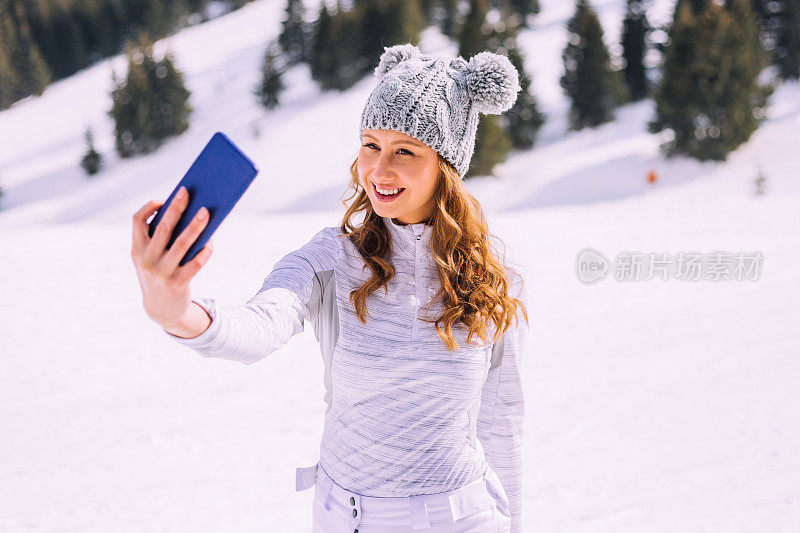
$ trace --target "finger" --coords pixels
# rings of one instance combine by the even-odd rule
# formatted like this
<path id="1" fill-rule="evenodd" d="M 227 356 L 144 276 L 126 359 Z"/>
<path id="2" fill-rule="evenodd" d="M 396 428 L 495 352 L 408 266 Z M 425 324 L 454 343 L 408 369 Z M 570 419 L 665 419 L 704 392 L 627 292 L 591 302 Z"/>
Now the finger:
<path id="1" fill-rule="evenodd" d="M 184 283 L 188 283 L 196 274 L 208 261 L 212 254 L 212 248 L 208 245 L 210 242 L 190 261 L 178 268 L 177 281 L 182 284 Z"/>
<path id="2" fill-rule="evenodd" d="M 160 200 L 151 200 L 136 212 L 132 218 L 132 240 L 133 252 L 136 253 L 143 250 L 149 240 L 147 219 L 163 205 L 164 201 Z"/>
<path id="3" fill-rule="evenodd" d="M 180 188 L 185 194 L 178 192 L 173 198 L 163 216 L 160 220 L 148 245 L 145 256 L 151 260 L 159 260 L 164 254 L 166 247 L 174 228 L 181 216 L 188 203 L 188 195 L 183 187 Z"/>
<path id="4" fill-rule="evenodd" d="M 194 216 L 192 220 L 180 234 L 165 255 L 163 261 L 165 266 L 169 269 L 174 269 L 178 267 L 180 262 L 205 228 L 208 222 L 208 211 L 206 207 L 201 207 Z"/>

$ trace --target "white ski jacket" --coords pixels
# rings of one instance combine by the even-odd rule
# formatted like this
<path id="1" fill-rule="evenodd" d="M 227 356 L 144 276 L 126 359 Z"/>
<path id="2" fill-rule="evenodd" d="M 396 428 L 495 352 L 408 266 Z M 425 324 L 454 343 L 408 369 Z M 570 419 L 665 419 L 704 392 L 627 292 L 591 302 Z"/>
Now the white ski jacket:
<path id="1" fill-rule="evenodd" d="M 508 498 L 514 533 L 521 531 L 522 491 L 522 447 L 524 404 L 520 365 L 528 328 L 522 313 L 498 343 L 492 343 L 491 327 L 485 343 L 474 338 L 468 346 L 464 327 L 452 328 L 459 350 L 448 351 L 432 324 L 419 319 L 441 285 L 430 247 L 432 227 L 423 223 L 399 225 L 390 218 L 383 218 L 392 238 L 390 258 L 397 273 L 388 284 L 388 294 L 380 289 L 367 298 L 368 321 L 360 323 L 348 294 L 369 279 L 371 272 L 358 251 L 339 227 L 324 227 L 305 245 L 279 259 L 259 290 L 246 304 L 216 307 L 214 298 L 193 299 L 211 315 L 211 325 L 197 337 L 186 339 L 165 333 L 205 357 L 224 358 L 251 365 L 285 345 L 292 336 L 304 330 L 304 320 L 312 323 L 325 365 L 324 376 L 326 411 L 319 461 L 338 485 L 363 495 L 385 497 L 430 494 L 456 489 L 480 477 L 487 462 L 499 477 Z M 521 278 L 513 276 L 511 294 L 527 304 L 527 292 Z M 436 318 L 444 308 L 437 299 L 426 316 Z"/>

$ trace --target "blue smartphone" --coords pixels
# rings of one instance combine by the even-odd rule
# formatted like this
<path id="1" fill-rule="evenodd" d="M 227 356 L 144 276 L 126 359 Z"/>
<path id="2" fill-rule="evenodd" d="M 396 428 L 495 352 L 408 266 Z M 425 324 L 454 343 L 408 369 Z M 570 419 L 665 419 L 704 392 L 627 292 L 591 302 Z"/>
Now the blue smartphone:
<path id="1" fill-rule="evenodd" d="M 206 207 L 209 212 L 208 222 L 202 231 L 180 262 L 181 266 L 190 261 L 201 251 L 207 242 L 247 189 L 258 173 L 258 168 L 223 132 L 216 132 L 209 141 L 149 224 L 149 236 L 152 237 L 156 227 L 182 185 L 188 191 L 189 201 L 173 231 L 166 248 L 169 249 L 180 234 L 189 224 L 201 207 Z"/>

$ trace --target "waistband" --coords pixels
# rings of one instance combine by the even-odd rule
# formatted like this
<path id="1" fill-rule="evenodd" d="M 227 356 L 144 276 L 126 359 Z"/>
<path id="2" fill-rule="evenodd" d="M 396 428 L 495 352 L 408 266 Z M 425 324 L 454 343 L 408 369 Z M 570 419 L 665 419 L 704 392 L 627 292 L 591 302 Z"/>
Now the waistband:
<path id="1" fill-rule="evenodd" d="M 344 515 L 349 526 L 355 527 L 358 523 L 381 525 L 411 525 L 413 530 L 430 528 L 432 521 L 445 521 L 452 523 L 461 518 L 498 506 L 503 512 L 508 513 L 508 501 L 499 479 L 494 471 L 488 465 L 482 475 L 474 481 L 454 490 L 434 494 L 400 497 L 375 497 L 365 496 L 341 487 L 333 481 L 318 461 L 314 466 L 296 469 L 296 491 L 305 490 L 316 484 L 318 497 L 327 511 L 333 508 Z"/>

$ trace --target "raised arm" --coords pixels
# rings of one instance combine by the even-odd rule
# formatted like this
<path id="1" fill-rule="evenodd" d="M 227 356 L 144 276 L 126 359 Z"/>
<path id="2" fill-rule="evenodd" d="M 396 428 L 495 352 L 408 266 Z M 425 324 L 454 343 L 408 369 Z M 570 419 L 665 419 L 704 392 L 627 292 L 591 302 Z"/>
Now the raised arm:
<path id="1" fill-rule="evenodd" d="M 286 344 L 290 337 L 304 330 L 303 320 L 318 306 L 310 304 L 320 272 L 334 269 L 339 254 L 338 227 L 326 227 L 321 230 L 307 243 L 300 248 L 283 256 L 275 265 L 257 293 L 244 304 L 229 306 L 217 306 L 214 298 L 192 298 L 194 302 L 207 312 L 211 320 L 209 327 L 195 338 L 184 338 L 163 330 L 167 335 L 205 357 L 220 358 L 238 361 L 245 364 L 255 363 Z"/>
<path id="2" fill-rule="evenodd" d="M 508 499 L 512 522 L 511 529 L 512 533 L 520 533 L 522 525 L 521 518 L 523 502 L 523 475 L 522 468 L 524 404 L 523 384 L 521 378 L 521 365 L 528 329 L 524 315 L 519 308 L 518 318 L 509 328 L 500 340 L 493 345 L 491 364 L 482 393 L 477 425 L 477 433 L 490 467 L 497 473 Z M 512 285 L 512 294 L 527 306 L 527 292 L 520 277 Z"/>

